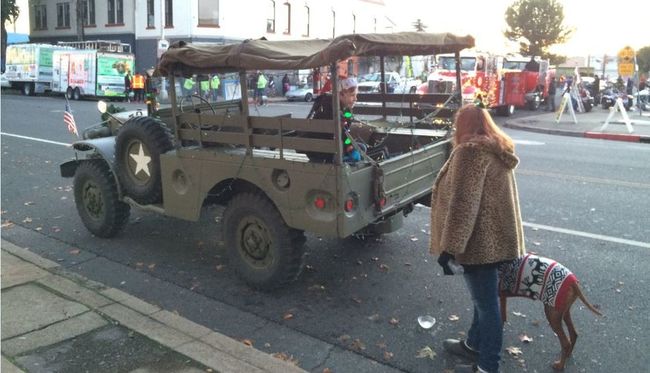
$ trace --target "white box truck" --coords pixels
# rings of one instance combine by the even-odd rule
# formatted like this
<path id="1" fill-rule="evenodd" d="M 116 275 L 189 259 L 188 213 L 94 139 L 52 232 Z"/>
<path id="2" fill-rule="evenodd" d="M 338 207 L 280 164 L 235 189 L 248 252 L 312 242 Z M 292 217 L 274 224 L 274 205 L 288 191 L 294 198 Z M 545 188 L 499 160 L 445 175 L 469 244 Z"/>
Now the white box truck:
<path id="1" fill-rule="evenodd" d="M 52 89 L 52 76 L 53 52 L 59 50 L 69 50 L 73 48 L 46 44 L 16 44 L 7 46 L 6 55 L 6 67 L 5 76 L 10 85 L 14 88 L 18 89 L 25 95 L 32 95 L 35 93 L 43 93 Z"/>
<path id="2" fill-rule="evenodd" d="M 77 100 L 84 96 L 125 99 L 124 75 L 129 71 L 133 74 L 134 64 L 134 55 L 130 53 L 113 53 L 87 49 L 82 50 L 62 50 L 54 52 L 53 59 L 52 91 L 66 94 L 67 98 Z"/>

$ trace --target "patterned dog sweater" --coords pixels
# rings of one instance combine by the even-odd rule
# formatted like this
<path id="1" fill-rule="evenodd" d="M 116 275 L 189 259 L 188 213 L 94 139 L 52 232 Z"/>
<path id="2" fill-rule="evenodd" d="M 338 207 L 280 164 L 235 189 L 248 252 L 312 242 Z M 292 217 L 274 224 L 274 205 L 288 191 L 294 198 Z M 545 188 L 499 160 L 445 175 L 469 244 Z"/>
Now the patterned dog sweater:
<path id="1" fill-rule="evenodd" d="M 577 282 L 576 276 L 564 266 L 554 260 L 530 253 L 509 262 L 504 263 L 499 266 L 499 290 L 500 294 L 509 297 L 517 296 L 530 298 L 536 300 L 540 300 L 545 304 L 556 308 L 557 309 L 562 309 L 566 301 L 567 293 L 573 283 Z"/>

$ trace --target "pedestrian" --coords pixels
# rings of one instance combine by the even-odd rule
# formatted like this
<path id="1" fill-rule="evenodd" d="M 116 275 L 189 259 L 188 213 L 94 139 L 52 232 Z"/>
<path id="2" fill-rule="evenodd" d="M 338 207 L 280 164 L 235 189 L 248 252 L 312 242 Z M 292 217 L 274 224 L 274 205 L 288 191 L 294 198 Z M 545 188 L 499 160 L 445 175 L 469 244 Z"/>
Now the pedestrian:
<path id="1" fill-rule="evenodd" d="M 131 89 L 131 84 L 132 78 L 129 70 L 127 70 L 124 77 L 124 88 L 125 98 L 127 102 L 130 102 L 130 95 L 132 88 Z"/>
<path id="2" fill-rule="evenodd" d="M 601 101 L 599 100 L 600 94 L 600 79 L 598 75 L 594 73 L 594 80 L 592 84 L 592 94 L 595 103 L 599 103 Z"/>
<path id="3" fill-rule="evenodd" d="M 287 74 L 285 74 L 282 80 L 282 89 L 283 97 L 289 90 L 290 84 L 290 80 Z"/>
<path id="4" fill-rule="evenodd" d="M 265 104 L 264 99 L 264 88 L 265 90 L 267 84 L 267 80 L 263 73 L 259 71 L 257 79 L 257 86 L 256 84 L 257 90 L 258 103 L 259 105 L 263 105 Z"/>
<path id="5" fill-rule="evenodd" d="M 210 84 L 210 80 L 209 76 L 205 75 L 198 78 L 200 79 L 199 84 L 200 89 L 199 94 L 202 98 L 208 99 L 211 95 Z"/>
<path id="6" fill-rule="evenodd" d="M 210 82 L 210 86 L 212 90 L 213 100 L 217 102 L 220 85 L 220 79 L 218 74 L 214 74 L 211 79 Z"/>
<path id="7" fill-rule="evenodd" d="M 551 111 L 554 112 L 556 108 L 555 107 L 555 100 L 557 88 L 556 85 L 555 76 L 552 76 L 549 83 L 547 95 L 546 100 L 547 107 L 547 111 Z"/>
<path id="8" fill-rule="evenodd" d="M 453 139 L 453 149 L 450 157 L 439 173 L 432 190 L 431 211 L 431 233 L 430 250 L 432 254 L 439 255 L 438 262 L 442 267 L 445 274 L 459 273 L 452 268 L 463 268 L 463 276 L 470 294 L 473 305 L 473 320 L 464 340 L 448 339 L 443 342 L 444 349 L 453 354 L 478 362 L 477 365 L 457 365 L 454 372 L 498 372 L 503 333 L 498 296 L 498 264 L 523 256 L 525 251 L 523 230 L 514 170 L 520 161 L 514 153 L 514 144 L 511 138 L 496 126 L 487 110 L 469 103 L 457 112 L 454 122 L 456 130 Z"/>
<path id="9" fill-rule="evenodd" d="M 193 78 L 194 77 L 186 77 L 183 84 L 184 94 L 186 96 L 190 96 L 194 94 L 194 89 L 196 84 Z"/>
<path id="10" fill-rule="evenodd" d="M 144 90 L 145 86 L 144 75 L 140 73 L 136 72 L 137 73 L 133 76 L 132 83 L 132 87 L 134 94 L 134 101 L 137 102 L 144 102 Z"/>

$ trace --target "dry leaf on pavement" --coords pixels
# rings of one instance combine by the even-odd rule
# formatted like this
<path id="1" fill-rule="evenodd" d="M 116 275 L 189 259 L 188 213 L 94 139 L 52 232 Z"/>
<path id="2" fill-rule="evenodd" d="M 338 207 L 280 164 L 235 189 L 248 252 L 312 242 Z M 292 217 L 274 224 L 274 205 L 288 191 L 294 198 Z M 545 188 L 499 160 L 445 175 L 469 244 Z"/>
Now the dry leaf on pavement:
<path id="1" fill-rule="evenodd" d="M 522 313 L 515 311 L 511 313 L 515 316 L 516 316 L 524 318 L 526 318 L 526 315 Z"/>
<path id="2" fill-rule="evenodd" d="M 380 317 L 379 314 L 374 314 L 370 316 L 369 315 L 368 320 L 375 322 L 378 321 Z"/>
<path id="3" fill-rule="evenodd" d="M 293 318 L 295 316 L 291 313 L 285 313 L 283 317 L 284 320 L 289 320 Z"/>
<path id="4" fill-rule="evenodd" d="M 394 356 L 394 354 L 393 353 L 388 351 L 384 351 L 383 356 L 385 361 L 386 360 L 391 360 Z"/>
<path id="5" fill-rule="evenodd" d="M 523 343 L 529 343 L 533 341 L 533 338 L 528 336 L 529 335 L 524 334 L 520 334 L 519 336 L 519 340 Z"/>
<path id="6" fill-rule="evenodd" d="M 32 222 L 32 218 L 28 217 L 27 217 L 21 222 L 26 223 L 30 223 Z"/>
<path id="7" fill-rule="evenodd" d="M 436 353 L 429 346 L 425 346 L 425 347 L 419 350 L 416 355 L 416 358 L 428 358 L 432 360 L 436 357 Z"/>
<path id="8" fill-rule="evenodd" d="M 505 350 L 512 356 L 513 356 L 517 357 L 523 354 L 522 350 L 520 348 L 512 346 L 505 348 Z"/>
<path id="9" fill-rule="evenodd" d="M 454 322 L 459 320 L 460 319 L 459 316 L 451 314 L 448 318 L 449 321 L 454 321 Z"/>
<path id="10" fill-rule="evenodd" d="M 241 342 L 246 345 L 250 347 L 253 347 L 253 341 L 249 339 L 242 339 Z"/>
<path id="11" fill-rule="evenodd" d="M 351 348 L 352 349 L 356 351 L 362 351 L 366 349 L 366 347 L 364 343 L 359 339 L 358 338 L 353 340 L 350 346 Z"/>
<path id="12" fill-rule="evenodd" d="M 399 324 L 399 319 L 393 317 L 389 320 L 389 324 L 393 325 L 394 326 L 395 326 Z"/>
<path id="13" fill-rule="evenodd" d="M 80 249 L 73 249 L 68 252 L 72 255 L 78 255 L 80 253 Z"/>

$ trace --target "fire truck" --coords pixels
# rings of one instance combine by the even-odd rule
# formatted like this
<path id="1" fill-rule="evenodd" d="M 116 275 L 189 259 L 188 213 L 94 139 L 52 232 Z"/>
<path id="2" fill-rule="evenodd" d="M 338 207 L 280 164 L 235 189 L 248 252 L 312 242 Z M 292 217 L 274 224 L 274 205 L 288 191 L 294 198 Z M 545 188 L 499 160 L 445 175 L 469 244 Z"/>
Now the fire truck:
<path id="1" fill-rule="evenodd" d="M 549 70 L 549 61 L 516 55 L 507 55 L 503 60 L 501 67 L 505 81 L 506 91 L 506 101 L 513 103 L 516 107 L 525 107 L 531 110 L 537 110 L 542 102 L 543 98 L 547 96 L 549 79 L 548 68 Z"/>
<path id="2" fill-rule="evenodd" d="M 461 88 L 463 104 L 481 101 L 487 108 L 495 110 L 497 115 L 508 116 L 513 114 L 516 106 L 525 106 L 527 93 L 529 93 L 527 86 L 528 78 L 532 79 L 533 73 L 529 74 L 519 70 L 509 69 L 504 69 L 505 57 L 483 52 L 469 52 L 460 55 Z M 419 94 L 452 92 L 455 88 L 456 65 L 454 56 L 450 54 L 441 54 L 436 56 L 436 65 L 426 82 L 417 89 Z M 539 99 L 536 106 L 539 106 Z"/>

